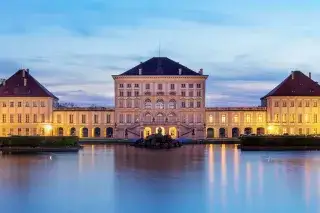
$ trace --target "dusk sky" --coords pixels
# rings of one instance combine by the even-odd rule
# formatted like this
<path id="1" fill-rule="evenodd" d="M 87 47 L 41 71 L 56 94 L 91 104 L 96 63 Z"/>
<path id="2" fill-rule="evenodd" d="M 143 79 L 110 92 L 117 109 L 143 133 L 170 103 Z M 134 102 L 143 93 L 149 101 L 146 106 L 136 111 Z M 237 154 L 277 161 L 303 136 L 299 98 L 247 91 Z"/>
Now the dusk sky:
<path id="1" fill-rule="evenodd" d="M 319 26 L 320 14 L 320 1 L 282 0 L 255 1 L 207 0 L 163 0 L 159 1 L 141 0 L 13 0 L 2 0 L 0 4 L 0 70 L 2 78 L 7 78 L 20 68 L 29 68 L 32 75 L 58 97 L 61 101 L 109 106 L 113 106 L 113 83 L 112 74 L 119 74 L 154 56 L 158 56 L 159 41 L 161 44 L 161 56 L 166 56 L 196 71 L 201 68 L 210 76 L 207 82 L 207 106 L 248 106 L 260 104 L 260 98 L 282 81 L 293 70 L 298 69 L 305 73 L 312 72 L 313 79 L 320 80 L 320 30 Z"/>

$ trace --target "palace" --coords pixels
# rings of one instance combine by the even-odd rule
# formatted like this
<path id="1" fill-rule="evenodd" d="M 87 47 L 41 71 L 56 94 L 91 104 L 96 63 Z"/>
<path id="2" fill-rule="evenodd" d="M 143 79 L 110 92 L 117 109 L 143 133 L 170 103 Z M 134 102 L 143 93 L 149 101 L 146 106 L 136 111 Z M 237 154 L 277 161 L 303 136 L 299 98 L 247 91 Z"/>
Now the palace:
<path id="1" fill-rule="evenodd" d="M 201 69 L 197 72 L 186 67 L 166 57 L 154 57 L 121 74 L 112 76 L 114 81 L 115 108 L 95 107 L 62 107 L 58 102 L 58 98 L 44 87 L 33 77 L 28 69 L 19 70 L 9 78 L 1 81 L 0 90 L 0 126 L 1 136 L 19 135 L 76 135 L 80 137 L 100 137 L 129 138 L 146 137 L 161 128 L 163 133 L 172 135 L 172 137 L 185 137 L 198 139 L 213 138 L 237 137 L 241 134 L 317 134 L 320 130 L 320 123 L 318 119 L 320 100 L 320 85 L 311 79 L 311 72 L 308 76 L 299 71 L 294 71 L 280 84 L 261 99 L 261 107 L 206 107 L 205 99 L 207 75 Z"/>

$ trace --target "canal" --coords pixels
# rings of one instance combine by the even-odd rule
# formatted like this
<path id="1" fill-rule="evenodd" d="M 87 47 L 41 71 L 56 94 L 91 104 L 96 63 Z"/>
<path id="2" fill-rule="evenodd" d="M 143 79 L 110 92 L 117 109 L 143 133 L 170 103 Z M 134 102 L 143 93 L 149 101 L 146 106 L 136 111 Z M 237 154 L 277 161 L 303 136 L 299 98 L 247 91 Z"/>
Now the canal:
<path id="1" fill-rule="evenodd" d="M 320 212 L 320 206 L 318 202 L 320 198 L 320 152 L 242 152 L 236 149 L 234 145 L 189 145 L 180 149 L 164 150 L 146 150 L 125 146 L 87 146 L 77 154 L 10 155 L 0 155 L 0 200 L 1 212 L 8 213 L 101 213 L 140 213 L 145 212 L 156 213 L 199 212 L 204 213 L 221 212 L 235 213 L 244 212 L 249 213 Z"/>

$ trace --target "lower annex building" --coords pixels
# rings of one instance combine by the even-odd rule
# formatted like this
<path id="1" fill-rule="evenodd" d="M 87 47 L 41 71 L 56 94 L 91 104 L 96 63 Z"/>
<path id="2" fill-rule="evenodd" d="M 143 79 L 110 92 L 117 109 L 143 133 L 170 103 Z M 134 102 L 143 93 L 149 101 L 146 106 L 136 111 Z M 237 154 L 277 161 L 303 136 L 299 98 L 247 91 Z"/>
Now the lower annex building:
<path id="1" fill-rule="evenodd" d="M 204 75 L 202 68 L 197 72 L 186 67 L 166 57 L 154 57 L 121 74 L 112 76 L 114 80 L 115 107 L 111 108 L 101 107 L 68 107 L 59 105 L 58 98 L 51 93 L 32 76 L 28 69 L 19 70 L 7 79 L 3 79 L 0 88 L 0 126 L 1 136 L 19 135 L 76 135 L 80 137 L 100 137 L 129 138 L 145 137 L 156 132 L 161 127 L 163 134 L 169 134 L 173 137 L 204 138 L 212 138 L 237 137 L 241 134 L 317 134 L 320 130 L 320 121 L 318 120 L 320 100 L 320 85 L 311 79 L 311 73 L 307 76 L 299 71 L 294 71 L 281 83 L 261 99 L 261 107 L 206 107 L 205 98 L 206 81 L 209 75 Z"/>

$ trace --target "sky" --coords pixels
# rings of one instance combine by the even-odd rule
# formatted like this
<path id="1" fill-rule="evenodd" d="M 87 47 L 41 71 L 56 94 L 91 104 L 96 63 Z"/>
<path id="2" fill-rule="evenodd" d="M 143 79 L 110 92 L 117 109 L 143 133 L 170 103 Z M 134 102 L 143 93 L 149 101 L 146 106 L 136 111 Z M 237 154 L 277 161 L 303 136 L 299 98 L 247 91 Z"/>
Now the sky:
<path id="1" fill-rule="evenodd" d="M 158 56 L 159 43 L 161 43 L 161 56 L 166 56 L 196 71 L 203 67 L 204 74 L 210 75 L 207 82 L 206 105 L 211 107 L 220 106 L 259 106 L 260 98 L 282 81 L 293 70 L 300 70 L 305 73 L 311 72 L 314 79 L 320 79 L 320 62 L 319 58 L 320 40 L 320 1 L 282 0 L 257 1 L 253 0 L 203 0 L 199 1 L 189 0 L 164 0 L 160 1 L 140 0 L 49 0 L 7 0 L 0 2 L 0 78 L 8 78 L 20 68 L 29 68 L 32 75 L 58 97 L 61 102 L 73 102 L 80 105 L 89 104 L 104 106 L 113 106 L 113 80 L 111 75 L 119 74 L 154 56 Z"/>

